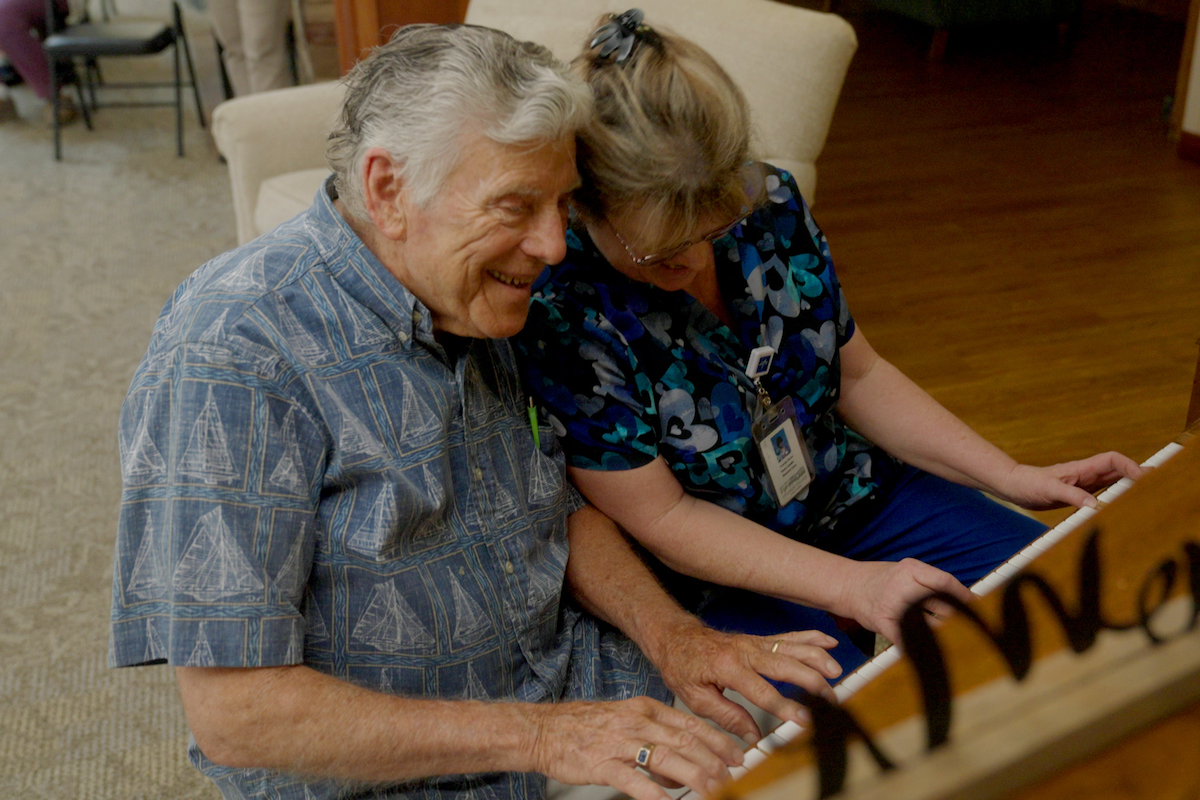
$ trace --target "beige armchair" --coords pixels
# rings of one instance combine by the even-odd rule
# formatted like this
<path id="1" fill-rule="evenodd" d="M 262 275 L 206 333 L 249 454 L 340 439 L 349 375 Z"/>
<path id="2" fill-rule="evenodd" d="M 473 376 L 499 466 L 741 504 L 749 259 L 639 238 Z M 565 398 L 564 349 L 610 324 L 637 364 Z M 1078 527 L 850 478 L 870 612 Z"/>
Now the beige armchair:
<path id="1" fill-rule="evenodd" d="M 824 145 L 841 87 L 857 43 L 852 27 L 840 17 L 767 0 L 637 0 L 650 23 L 691 38 L 710 51 L 745 92 L 754 117 L 758 153 L 766 160 L 793 173 L 806 199 L 812 201 L 816 183 L 816 160 Z M 224 102 L 213 113 L 213 135 L 229 166 L 239 242 L 248 241 L 307 208 L 328 170 L 324 160 L 325 137 L 335 121 L 343 94 L 341 85 L 332 81 L 249 96 Z M 625 10 L 606 0 L 471 0 L 465 21 L 508 31 L 518 38 L 543 43 L 562 59 L 573 58 L 596 20 L 604 13 Z"/>

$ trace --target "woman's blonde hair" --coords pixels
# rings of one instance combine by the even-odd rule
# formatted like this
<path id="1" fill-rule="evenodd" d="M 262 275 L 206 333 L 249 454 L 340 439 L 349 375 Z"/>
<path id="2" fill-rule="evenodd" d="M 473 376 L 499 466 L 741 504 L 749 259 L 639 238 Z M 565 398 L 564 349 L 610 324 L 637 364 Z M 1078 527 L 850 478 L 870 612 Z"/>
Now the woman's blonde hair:
<path id="1" fill-rule="evenodd" d="M 592 88 L 596 111 L 578 134 L 578 168 L 583 182 L 574 199 L 582 212 L 595 218 L 636 207 L 642 241 L 666 246 L 684 240 L 707 217 L 732 218 L 758 200 L 748 195 L 743 169 L 750 159 L 751 129 L 748 106 L 741 91 L 711 55 L 690 40 L 641 25 L 633 35 L 637 40 L 626 60 L 600 55 L 601 48 L 587 46 L 571 67 Z M 608 23 L 613 17 L 605 16 L 596 25 Z"/>

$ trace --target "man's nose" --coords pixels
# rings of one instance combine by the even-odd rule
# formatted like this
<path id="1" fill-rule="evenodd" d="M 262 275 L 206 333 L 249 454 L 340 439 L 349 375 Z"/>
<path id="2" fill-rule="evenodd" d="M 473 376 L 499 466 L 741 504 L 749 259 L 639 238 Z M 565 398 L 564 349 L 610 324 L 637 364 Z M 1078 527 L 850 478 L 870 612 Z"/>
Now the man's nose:
<path id="1" fill-rule="evenodd" d="M 523 249 L 528 255 L 550 265 L 557 264 L 566 256 L 565 234 L 567 221 L 566 215 L 555 206 L 545 210 L 537 216 L 524 241 Z"/>

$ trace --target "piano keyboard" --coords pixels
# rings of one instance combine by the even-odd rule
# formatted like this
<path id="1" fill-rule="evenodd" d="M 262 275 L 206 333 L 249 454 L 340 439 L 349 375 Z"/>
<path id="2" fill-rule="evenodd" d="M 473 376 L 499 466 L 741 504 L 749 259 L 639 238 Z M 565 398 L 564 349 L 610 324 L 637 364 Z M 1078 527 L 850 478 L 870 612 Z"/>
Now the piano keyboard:
<path id="1" fill-rule="evenodd" d="M 982 596 L 1001 586 L 1045 551 L 1096 514 L 1099 508 L 1123 494 L 1134 482 L 1125 477 L 1097 495 L 1098 507 L 1078 510 L 972 586 L 971 591 L 978 596 Z M 834 687 L 838 701 L 843 702 L 901 658 L 899 648 L 892 645 L 861 666 Z M 739 778 L 749 770 L 765 760 L 769 753 L 798 737 L 804 728 L 793 721 L 786 721 L 759 741 L 755 747 L 746 751 L 744 765 L 731 769 L 732 778 Z M 1180 444 L 1170 443 L 1142 464 L 1146 468 L 1158 467 L 1183 448 Z M 690 790 L 682 795 L 679 800 L 698 800 Z"/>

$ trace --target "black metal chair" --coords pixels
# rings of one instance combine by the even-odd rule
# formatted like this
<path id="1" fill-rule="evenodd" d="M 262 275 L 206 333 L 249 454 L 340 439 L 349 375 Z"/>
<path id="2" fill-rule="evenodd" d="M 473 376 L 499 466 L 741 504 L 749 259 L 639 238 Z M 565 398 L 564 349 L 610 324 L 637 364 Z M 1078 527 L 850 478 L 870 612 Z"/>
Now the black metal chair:
<path id="1" fill-rule="evenodd" d="M 63 73 L 70 74 L 71 67 L 78 61 L 83 61 L 83 70 L 75 69 L 76 76 L 82 75 L 87 87 L 90 101 L 85 99 L 80 86 L 81 111 L 90 130 L 91 126 L 90 111 L 99 107 L 96 101 L 96 83 L 100 80 L 97 59 L 106 57 L 154 55 L 172 48 L 174 68 L 174 82 L 102 83 L 103 87 L 121 89 L 175 87 L 175 102 L 106 103 L 105 106 L 154 105 L 174 105 L 176 109 L 177 154 L 184 156 L 182 121 L 182 92 L 184 84 L 181 78 L 180 44 L 186 61 L 200 127 L 206 127 L 198 85 L 189 46 L 184 33 L 181 10 L 176 0 L 171 0 L 172 21 L 123 20 L 107 15 L 103 21 L 91 21 L 86 12 L 81 20 L 73 24 L 64 23 L 55 12 L 55 0 L 47 0 L 49 34 L 43 43 L 50 65 L 52 84 L 54 143 L 56 161 L 62 158 L 59 91 Z"/>

